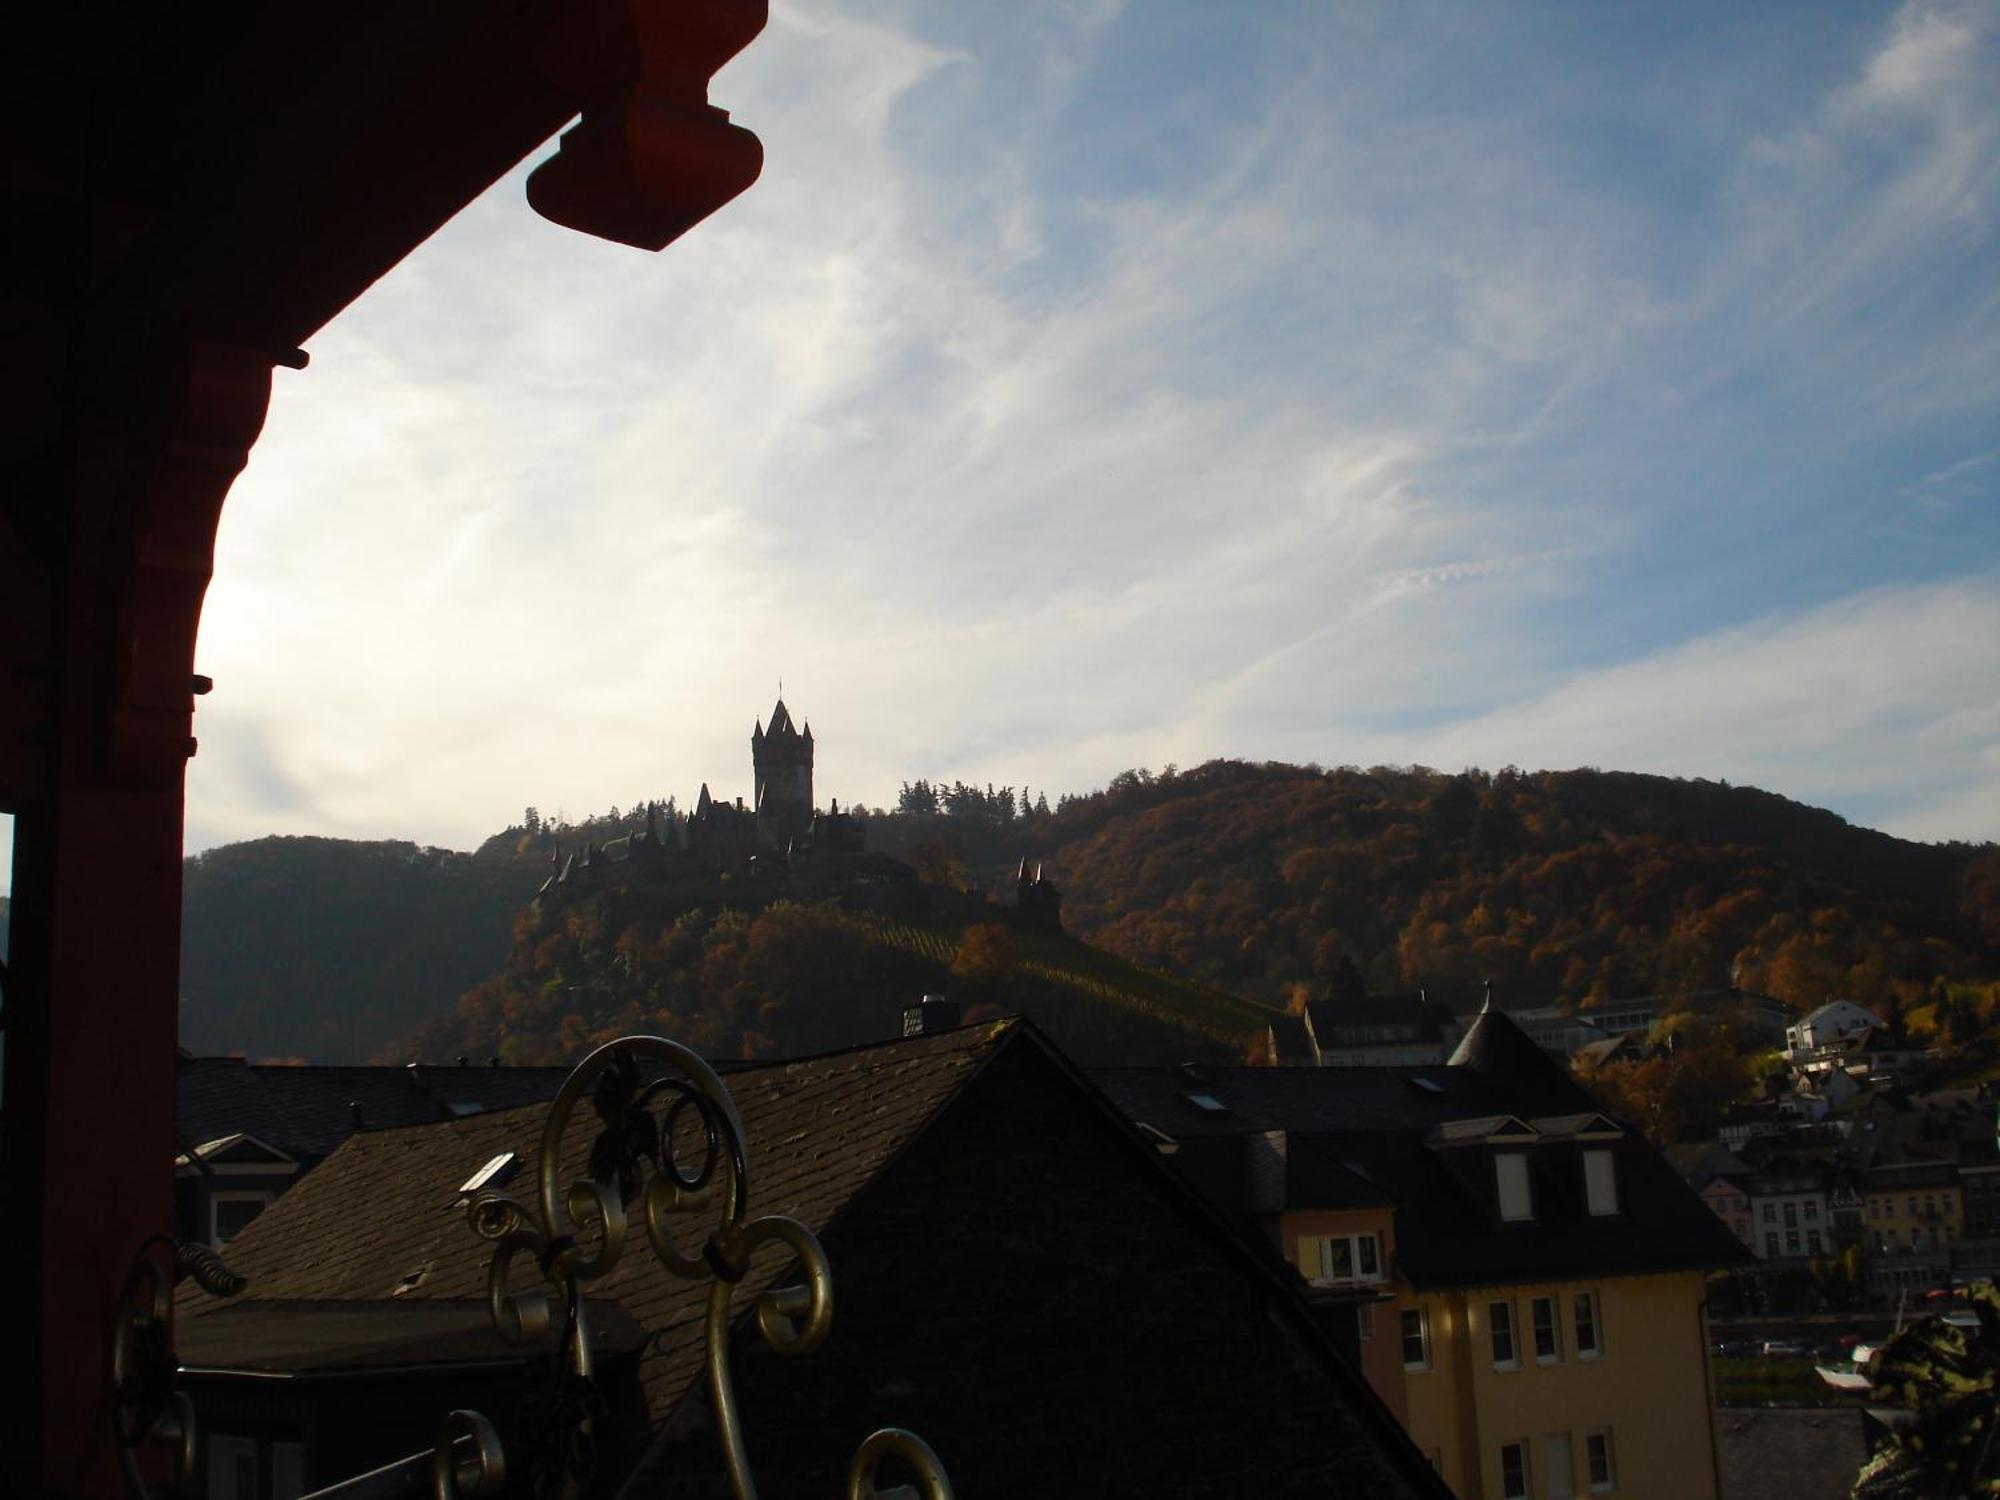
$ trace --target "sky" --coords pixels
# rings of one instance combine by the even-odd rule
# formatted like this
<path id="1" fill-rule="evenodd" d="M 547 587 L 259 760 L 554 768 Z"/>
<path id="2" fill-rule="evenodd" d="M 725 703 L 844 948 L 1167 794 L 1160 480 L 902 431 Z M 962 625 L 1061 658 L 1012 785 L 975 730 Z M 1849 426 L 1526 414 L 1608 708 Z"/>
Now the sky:
<path id="1" fill-rule="evenodd" d="M 574 817 L 651 796 L 750 793 L 747 736 L 779 691 L 818 736 L 818 793 L 879 806 L 917 776 L 1084 792 L 1124 769 L 1228 756 L 1337 764 L 1600 766 L 1754 783 L 1913 839 L 2000 839 L 2000 15 L 1993 4 L 955 4 L 776 0 L 767 32 L 715 78 L 710 98 L 765 142 L 762 181 L 660 255 L 592 240 L 537 219 L 511 173 L 308 343 L 310 368 L 280 371 L 265 432 L 225 509 L 196 664 L 217 686 L 199 705 L 187 848 L 277 833 L 406 838 L 465 849 L 535 806 Z"/>

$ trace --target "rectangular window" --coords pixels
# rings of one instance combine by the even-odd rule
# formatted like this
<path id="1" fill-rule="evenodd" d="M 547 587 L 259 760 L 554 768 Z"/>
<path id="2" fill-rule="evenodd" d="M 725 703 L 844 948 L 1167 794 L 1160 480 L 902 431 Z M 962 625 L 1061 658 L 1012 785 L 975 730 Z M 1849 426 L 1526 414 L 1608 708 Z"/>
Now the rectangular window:
<path id="1" fill-rule="evenodd" d="M 1614 1215 L 1619 1211 L 1613 1153 L 1608 1150 L 1586 1150 L 1583 1154 L 1586 1189 L 1589 1213 L 1594 1216 Z"/>
<path id="2" fill-rule="evenodd" d="M 1374 1317 L 1375 1309 L 1372 1303 L 1361 1303 L 1356 1308 L 1358 1338 L 1362 1340 L 1371 1340 L 1374 1335 Z"/>
<path id="3" fill-rule="evenodd" d="M 1516 1368 L 1518 1364 L 1514 1336 L 1511 1301 L 1489 1303 L 1489 1316 L 1493 1362 L 1497 1367 Z"/>
<path id="4" fill-rule="evenodd" d="M 1530 1476 L 1526 1443 L 1502 1444 L 1501 1453 L 1502 1500 L 1530 1500 Z"/>
<path id="5" fill-rule="evenodd" d="M 1821 1233 L 1817 1230 L 1807 1230 L 1808 1248 L 1813 1255 L 1822 1254 L 1823 1244 Z"/>
<path id="6" fill-rule="evenodd" d="M 1766 1225 L 1776 1224 L 1776 1205 L 1767 1201 L 1761 1207 L 1761 1218 Z"/>
<path id="7" fill-rule="evenodd" d="M 1538 1297 L 1533 1299 L 1531 1307 L 1532 1332 L 1536 1358 L 1539 1363 L 1551 1363 L 1561 1359 L 1561 1352 L 1556 1304 L 1554 1297 Z"/>
<path id="8" fill-rule="evenodd" d="M 1783 1215 L 1784 1223 L 1787 1228 L 1797 1227 L 1798 1221 L 1798 1205 L 1788 1200 L 1783 1206 Z"/>
<path id="9" fill-rule="evenodd" d="M 1907 1216 L 1914 1218 L 1918 1212 L 1916 1196 L 1912 1195 L 1907 1198 Z"/>
<path id="10" fill-rule="evenodd" d="M 1778 1235 L 1774 1232 L 1764 1234 L 1765 1258 L 1776 1258 L 1780 1253 Z"/>
<path id="11" fill-rule="evenodd" d="M 1615 1466 L 1611 1430 L 1607 1428 L 1587 1435 L 1587 1456 L 1589 1485 L 1594 1494 L 1612 1491 L 1616 1487 Z"/>
<path id="12" fill-rule="evenodd" d="M 1587 1359 L 1599 1357 L 1603 1351 L 1599 1323 L 1597 1298 L 1593 1292 L 1576 1293 L 1573 1299 L 1574 1342 L 1578 1357 Z"/>
<path id="13" fill-rule="evenodd" d="M 1803 1212 L 1804 1222 L 1810 1225 L 1820 1221 L 1820 1210 L 1817 1201 L 1809 1200 L 1803 1204 Z"/>
<path id="14" fill-rule="evenodd" d="M 1795 1229 L 1786 1230 L 1786 1248 L 1788 1254 L 1796 1254 L 1800 1252 L 1801 1244 L 1799 1232 Z"/>
<path id="15" fill-rule="evenodd" d="M 1404 1366 L 1406 1370 L 1429 1370 L 1431 1363 L 1427 1310 L 1420 1307 L 1401 1311 L 1401 1330 Z"/>
<path id="16" fill-rule="evenodd" d="M 1531 1220 L 1533 1216 L 1527 1157 L 1519 1153 L 1502 1153 L 1495 1158 L 1500 1214 L 1503 1221 L 1516 1222 Z"/>
<path id="17" fill-rule="evenodd" d="M 1383 1281 L 1379 1237 L 1372 1232 L 1352 1235 L 1321 1237 L 1300 1241 L 1301 1274 L 1316 1284 L 1351 1284 Z"/>

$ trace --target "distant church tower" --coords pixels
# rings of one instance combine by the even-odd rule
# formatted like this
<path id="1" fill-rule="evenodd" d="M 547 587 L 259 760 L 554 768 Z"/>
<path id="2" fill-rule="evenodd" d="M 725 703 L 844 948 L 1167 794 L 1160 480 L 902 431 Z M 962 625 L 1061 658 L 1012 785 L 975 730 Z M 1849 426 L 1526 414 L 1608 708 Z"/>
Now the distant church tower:
<path id="1" fill-rule="evenodd" d="M 768 728 L 759 722 L 751 739 L 754 773 L 754 804 L 761 840 L 780 850 L 810 827 L 813 814 L 812 774 L 814 746 L 809 720 L 801 733 L 794 725 L 781 697 L 773 710 Z"/>

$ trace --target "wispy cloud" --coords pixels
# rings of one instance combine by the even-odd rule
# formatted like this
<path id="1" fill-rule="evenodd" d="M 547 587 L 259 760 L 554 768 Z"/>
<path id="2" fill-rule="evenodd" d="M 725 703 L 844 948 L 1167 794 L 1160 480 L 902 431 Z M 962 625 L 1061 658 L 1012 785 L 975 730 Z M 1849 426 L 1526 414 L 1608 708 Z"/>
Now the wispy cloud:
<path id="1" fill-rule="evenodd" d="M 1592 31 L 1601 51 L 1558 65 L 1536 18 L 1352 11 L 1296 27 L 1231 8 L 1073 6 L 998 22 L 978 7 L 788 4 L 713 93 L 767 141 L 765 180 L 683 242 L 652 258 L 542 225 L 503 182 L 314 341 L 311 370 L 281 377 L 270 425 L 227 510 L 201 662 L 217 679 L 192 777 L 192 842 L 308 828 L 468 842 L 533 802 L 578 810 L 746 778 L 744 736 L 780 676 L 820 732 L 825 790 L 875 802 L 918 773 L 1079 788 L 1126 766 L 1219 754 L 1494 760 L 1618 757 L 1528 733 L 1533 722 L 1612 749 L 1647 704 L 1619 684 L 1728 663 L 1694 642 L 1764 639 L 1796 676 L 1813 649 L 1858 650 L 1823 615 L 1890 589 L 1982 591 L 2000 541 L 1978 427 L 2000 393 L 1993 201 L 2000 81 L 1984 11 L 1915 4 L 1842 29 L 1821 71 L 1796 75 L 1783 38 L 1723 38 L 1701 60 L 1699 119 L 1656 86 L 1663 40 Z M 1907 795 L 1867 768 L 1910 746 L 1888 717 L 1861 715 L 1841 738 L 1714 721 L 1773 785 L 1930 828 L 1951 809 L 1985 818 L 1975 716 L 1906 769 Z M 1699 771 L 1723 763 L 1716 739 L 1662 732 L 1643 739 L 1651 766 Z M 1904 714 L 1941 721 L 1956 689 L 1942 670 L 1891 683 Z M 1947 472 L 1951 507 L 1884 502 Z"/>

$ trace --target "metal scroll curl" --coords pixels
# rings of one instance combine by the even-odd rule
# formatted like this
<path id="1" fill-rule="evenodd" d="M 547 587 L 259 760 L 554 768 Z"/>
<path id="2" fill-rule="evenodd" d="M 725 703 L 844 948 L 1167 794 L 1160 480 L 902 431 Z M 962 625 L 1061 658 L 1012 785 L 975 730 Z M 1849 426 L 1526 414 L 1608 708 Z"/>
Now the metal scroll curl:
<path id="1" fill-rule="evenodd" d="M 635 1216 L 656 1259 L 681 1280 L 707 1283 L 705 1369 L 724 1456 L 736 1500 L 754 1500 L 755 1491 L 728 1354 L 731 1300 L 760 1249 L 788 1251 L 803 1273 L 800 1283 L 765 1290 L 757 1299 L 754 1322 L 769 1347 L 786 1358 L 809 1354 L 826 1339 L 833 1313 L 832 1276 L 824 1251 L 807 1225 L 785 1215 L 748 1216 L 749 1168 L 741 1119 L 724 1082 L 698 1053 L 666 1038 L 636 1036 L 605 1044 L 577 1065 L 553 1101 L 541 1136 L 533 1208 L 497 1192 L 481 1192 L 467 1207 L 469 1226 L 494 1246 L 488 1270 L 488 1306 L 497 1330 L 516 1345 L 546 1339 L 561 1318 L 560 1358 L 570 1380 L 591 1380 L 591 1345 L 582 1287 L 612 1271 L 626 1253 Z M 844 1489 L 850 1500 L 874 1497 L 881 1463 L 890 1456 L 915 1475 L 925 1500 L 952 1500 L 950 1481 L 935 1453 L 915 1434 L 888 1427 L 863 1440 Z M 571 1118 L 587 1098 L 601 1122 L 584 1177 L 566 1182 L 560 1156 Z M 526 1257 L 540 1269 L 542 1288 L 512 1291 L 513 1268 Z M 574 1493 L 588 1477 L 572 1473 L 562 1488 Z"/>
<path id="2" fill-rule="evenodd" d="M 144 1500 L 152 1494 L 139 1456 L 145 1447 L 165 1448 L 171 1473 L 170 1486 L 177 1489 L 191 1478 L 195 1465 L 196 1426 L 191 1402 L 184 1392 L 174 1389 L 175 1364 L 170 1345 L 174 1276 L 161 1252 L 171 1257 L 176 1247 L 162 1236 L 143 1249 L 131 1268 L 120 1294 L 113 1338 L 114 1426 L 127 1493 Z"/>

